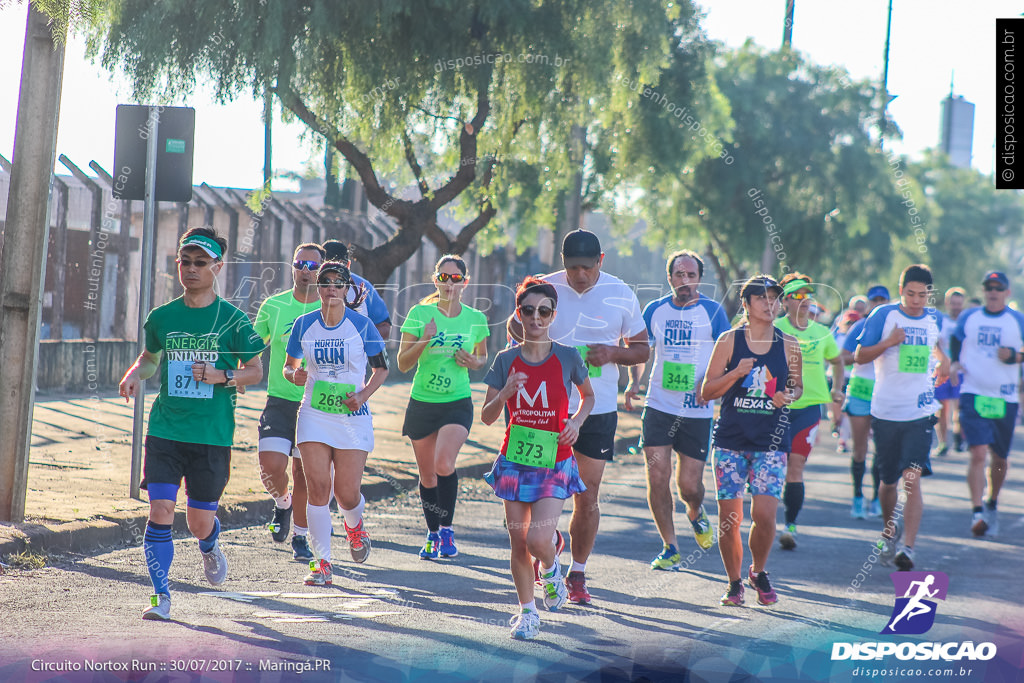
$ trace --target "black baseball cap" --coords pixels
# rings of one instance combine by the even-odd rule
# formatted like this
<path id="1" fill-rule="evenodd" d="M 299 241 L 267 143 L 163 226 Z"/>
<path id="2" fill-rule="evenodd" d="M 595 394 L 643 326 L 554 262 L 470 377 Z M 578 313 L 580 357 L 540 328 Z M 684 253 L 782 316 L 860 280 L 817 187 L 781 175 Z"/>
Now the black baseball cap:
<path id="1" fill-rule="evenodd" d="M 783 289 L 776 280 L 766 275 L 755 275 L 745 282 L 741 289 L 740 294 L 742 299 L 747 300 L 752 296 L 762 296 L 766 294 L 768 290 L 774 290 L 779 298 L 783 295 Z"/>
<path id="2" fill-rule="evenodd" d="M 579 229 L 568 233 L 562 242 L 562 257 L 565 267 L 580 265 L 592 266 L 601 256 L 602 252 L 599 238 L 593 233 L 585 230 Z"/>
<path id="3" fill-rule="evenodd" d="M 349 269 L 344 263 L 331 259 L 321 264 L 317 272 L 317 281 L 319 285 L 324 282 L 326 273 L 332 272 L 338 275 L 341 280 L 347 284 L 352 284 L 353 280 Z"/>
<path id="4" fill-rule="evenodd" d="M 992 283 L 996 283 L 1000 284 L 1005 288 L 1009 288 L 1010 284 L 1008 277 L 1003 273 L 999 271 L 990 271 L 985 276 L 982 282 L 983 286 Z"/>
<path id="5" fill-rule="evenodd" d="M 321 245 L 325 253 L 326 260 L 333 261 L 339 261 L 344 262 L 350 260 L 348 245 L 336 239 L 332 239 L 326 241 Z"/>

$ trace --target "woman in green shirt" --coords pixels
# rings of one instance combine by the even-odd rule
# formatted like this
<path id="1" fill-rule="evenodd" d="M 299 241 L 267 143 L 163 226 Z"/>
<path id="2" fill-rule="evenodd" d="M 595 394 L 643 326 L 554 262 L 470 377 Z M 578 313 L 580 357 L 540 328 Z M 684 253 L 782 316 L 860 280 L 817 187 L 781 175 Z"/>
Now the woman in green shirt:
<path id="1" fill-rule="evenodd" d="M 402 433 L 411 439 L 419 473 L 421 502 L 428 532 L 426 543 L 420 553 L 422 559 L 457 556 L 452 525 L 459 481 L 454 467 L 459 451 L 468 437 L 474 414 L 468 370 L 482 368 L 487 360 L 486 337 L 490 335 L 487 320 L 482 312 L 460 302 L 469 278 L 464 260 L 458 255 L 444 255 L 438 260 L 432 280 L 437 290 L 411 309 L 401 329 L 402 334 L 397 360 L 399 371 L 406 372 L 416 366 Z"/>

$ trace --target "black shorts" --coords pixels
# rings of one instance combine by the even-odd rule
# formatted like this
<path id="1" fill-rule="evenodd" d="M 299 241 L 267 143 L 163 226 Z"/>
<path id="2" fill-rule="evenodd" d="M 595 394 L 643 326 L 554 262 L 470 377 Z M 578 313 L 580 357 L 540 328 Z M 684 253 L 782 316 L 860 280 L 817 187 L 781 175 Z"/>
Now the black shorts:
<path id="1" fill-rule="evenodd" d="M 188 443 L 148 435 L 145 440 L 145 451 L 142 489 L 151 484 L 168 484 L 180 487 L 184 477 L 187 496 L 195 501 L 214 503 L 219 500 L 229 480 L 231 447 Z"/>
<path id="2" fill-rule="evenodd" d="M 699 461 L 706 462 L 709 450 L 712 422 L 712 418 L 690 418 L 673 415 L 645 406 L 642 416 L 642 447 L 657 447 L 670 446 L 676 452 Z"/>
<path id="3" fill-rule="evenodd" d="M 617 411 L 595 415 L 590 415 L 581 426 L 577 440 L 573 446 L 574 452 L 597 460 L 612 461 L 614 455 L 615 439 L 617 424 Z"/>
<path id="4" fill-rule="evenodd" d="M 265 407 L 259 419 L 258 435 L 260 451 L 272 451 L 287 454 L 298 455 L 294 448 L 297 415 L 301 402 L 289 400 L 277 397 L 268 396 Z"/>
<path id="5" fill-rule="evenodd" d="M 402 435 L 414 440 L 423 439 L 439 431 L 441 427 L 451 424 L 461 425 L 470 432 L 474 417 L 474 407 L 471 396 L 451 402 L 439 403 L 425 402 L 410 398 L 405 415 L 402 431 Z"/>
<path id="6" fill-rule="evenodd" d="M 910 421 L 891 421 L 873 417 L 871 423 L 875 442 L 876 460 L 880 468 L 881 481 L 886 484 L 895 484 L 907 468 L 918 468 L 922 477 L 932 474 L 929 455 L 934 437 L 934 426 L 937 420 L 936 416 L 928 416 Z"/>

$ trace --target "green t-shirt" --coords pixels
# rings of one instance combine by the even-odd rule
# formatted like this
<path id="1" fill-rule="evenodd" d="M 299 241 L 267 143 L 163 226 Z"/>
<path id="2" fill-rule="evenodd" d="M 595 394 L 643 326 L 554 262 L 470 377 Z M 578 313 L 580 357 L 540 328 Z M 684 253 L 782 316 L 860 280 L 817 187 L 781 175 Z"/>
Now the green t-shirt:
<path id="1" fill-rule="evenodd" d="M 455 401 L 471 396 L 471 390 L 468 369 L 455 363 L 454 354 L 460 348 L 471 354 L 477 344 L 490 334 L 486 316 L 480 311 L 462 303 L 459 316 L 449 318 L 440 312 L 436 303 L 416 305 L 411 309 L 400 331 L 420 338 L 426 325 L 433 318 L 437 327 L 437 331 L 419 358 L 412 385 L 411 398 L 424 402 L 439 403 Z"/>
<path id="2" fill-rule="evenodd" d="M 800 398 L 791 405 L 792 410 L 832 402 L 825 372 L 825 360 L 835 358 L 840 352 L 838 345 L 828 328 L 814 321 L 808 321 L 808 327 L 803 330 L 797 330 L 787 317 L 775 321 L 776 327 L 782 331 L 793 336 L 798 340 L 802 357 L 802 368 L 803 392 Z"/>
<path id="3" fill-rule="evenodd" d="M 207 361 L 222 370 L 237 368 L 239 363 L 245 363 L 261 352 L 265 345 L 243 312 L 220 297 L 205 308 L 188 308 L 180 297 L 151 311 L 145 323 L 145 347 L 151 353 L 163 352 L 161 367 L 161 389 L 153 404 L 149 418 L 147 434 L 175 441 L 229 447 L 233 445 L 235 388 L 198 382 L 192 379 L 191 364 L 196 361 Z"/>
<path id="4" fill-rule="evenodd" d="M 254 325 L 255 332 L 270 346 L 270 355 L 268 375 L 268 396 L 299 402 L 303 399 L 304 388 L 287 381 L 282 373 L 287 353 L 286 348 L 295 319 L 304 314 L 320 308 L 322 303 L 317 299 L 307 305 L 294 298 L 293 290 L 289 289 L 266 299 L 259 308 Z"/>

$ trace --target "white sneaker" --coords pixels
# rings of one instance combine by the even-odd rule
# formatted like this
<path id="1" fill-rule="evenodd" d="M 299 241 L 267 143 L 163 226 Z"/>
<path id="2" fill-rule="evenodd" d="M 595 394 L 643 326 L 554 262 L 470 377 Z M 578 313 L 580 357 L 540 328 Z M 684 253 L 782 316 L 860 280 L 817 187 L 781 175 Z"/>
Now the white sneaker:
<path id="1" fill-rule="evenodd" d="M 568 592 L 561 574 L 559 564 L 556 557 L 556 562 L 552 568 L 550 575 L 541 574 L 543 585 L 544 596 L 543 601 L 546 608 L 550 611 L 557 611 L 568 601 Z"/>
<path id="2" fill-rule="evenodd" d="M 523 610 L 521 614 L 516 615 L 512 617 L 509 623 L 512 628 L 510 634 L 513 639 L 530 639 L 534 638 L 538 635 L 540 627 L 540 622 L 539 613 L 531 610 Z"/>
<path id="3" fill-rule="evenodd" d="M 142 618 L 145 620 L 159 620 L 166 621 L 170 619 L 170 596 L 167 594 L 157 594 L 150 597 L 151 604 L 143 611 Z"/>
<path id="4" fill-rule="evenodd" d="M 984 513 L 988 528 L 986 535 L 990 537 L 996 537 L 999 532 L 998 511 L 994 508 L 988 508 L 986 505 Z"/>
<path id="5" fill-rule="evenodd" d="M 205 575 L 209 583 L 214 586 L 220 586 L 225 582 L 228 570 L 226 557 L 220 547 L 218 541 L 210 552 L 201 552 L 204 568 Z"/>

